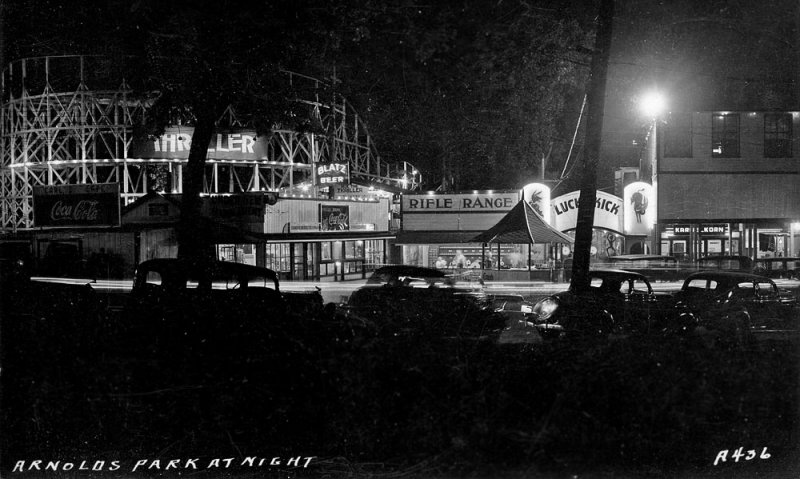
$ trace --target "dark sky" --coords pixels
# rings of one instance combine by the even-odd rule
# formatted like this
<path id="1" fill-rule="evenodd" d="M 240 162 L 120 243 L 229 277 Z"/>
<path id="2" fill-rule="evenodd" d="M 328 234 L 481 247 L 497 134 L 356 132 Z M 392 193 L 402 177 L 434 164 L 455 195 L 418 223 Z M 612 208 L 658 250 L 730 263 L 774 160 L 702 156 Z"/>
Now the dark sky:
<path id="1" fill-rule="evenodd" d="M 637 100 L 642 93 L 651 89 L 661 89 L 673 110 L 729 110 L 798 109 L 797 90 L 799 44 L 797 31 L 799 2 L 792 0 L 617 0 L 613 42 L 608 74 L 602 161 L 598 187 L 605 188 L 612 186 L 614 167 L 637 165 L 648 123 L 639 112 Z M 73 32 L 86 26 L 63 21 L 56 23 L 40 22 L 43 5 L 30 0 L 17 5 L 30 5 L 30 13 L 20 6 L 20 18 L 6 26 L 6 36 L 36 32 L 31 41 L 41 50 L 55 53 L 63 44 L 52 39 L 59 24 Z M 83 12 L 71 2 L 48 0 L 44 3 L 53 16 L 65 19 L 67 15 L 91 18 L 92 2 L 82 2 Z M 556 4 L 567 4 L 584 25 L 590 24 L 591 8 L 577 8 L 578 3 L 585 4 L 590 0 L 555 1 L 551 4 L 538 7 L 541 11 Z M 108 5 L 118 5 L 126 15 L 113 15 L 114 22 L 103 24 L 108 29 L 125 29 L 132 6 L 129 2 L 109 0 Z M 494 0 L 485 3 L 475 0 L 492 14 L 501 11 L 513 3 Z M 373 70 L 357 73 L 375 77 L 362 80 L 365 85 L 392 85 Z M 380 35 L 375 31 L 369 42 L 396 41 L 396 35 Z M 436 17 L 425 23 L 432 32 L 446 31 Z M 438 82 L 459 81 L 458 76 L 435 75 L 430 78 Z M 562 136 L 571 138 L 575 124 L 563 126 Z M 565 155 L 559 151 L 559 157 L 552 158 L 551 165 L 563 165 Z M 413 123 L 417 117 L 395 119 L 401 126 Z M 443 54 L 438 57 L 442 61 L 458 61 L 458 56 Z M 382 125 L 374 124 L 374 137 L 382 139 Z M 377 147 L 387 153 L 390 149 L 385 141 Z M 371 50 L 364 44 L 358 46 L 358 52 Z M 462 19 L 442 16 L 457 24 Z M 430 34 L 431 41 L 436 45 L 437 34 Z M 571 109 L 580 108 L 578 103 L 565 106 Z M 496 148 L 486 140 L 486 148 Z M 567 114 L 576 117 L 577 110 Z M 450 71 L 445 64 L 441 71 Z M 399 151 L 400 156 L 409 152 Z"/>
<path id="2" fill-rule="evenodd" d="M 635 166 L 642 147 L 631 144 L 646 132 L 648 122 L 639 111 L 637 100 L 644 91 L 656 89 L 662 92 L 672 111 L 797 109 L 797 86 L 793 80 L 797 77 L 797 40 L 798 2 L 789 0 L 695 1 L 617 0 L 612 49 L 607 85 L 606 110 L 604 126 L 604 170 L 600 176 L 601 182 L 608 183 L 613 165 Z"/>

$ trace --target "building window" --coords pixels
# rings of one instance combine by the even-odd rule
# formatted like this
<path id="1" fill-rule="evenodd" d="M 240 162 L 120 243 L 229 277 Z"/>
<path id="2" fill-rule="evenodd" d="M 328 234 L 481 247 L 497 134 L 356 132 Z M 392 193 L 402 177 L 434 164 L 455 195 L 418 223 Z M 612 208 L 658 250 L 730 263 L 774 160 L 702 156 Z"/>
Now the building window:
<path id="1" fill-rule="evenodd" d="M 345 241 L 345 259 L 364 259 L 364 240 L 360 240 L 356 241 Z"/>
<path id="2" fill-rule="evenodd" d="M 712 118 L 712 157 L 740 157 L 740 152 L 739 138 L 740 120 L 738 114 L 714 114 Z"/>
<path id="3" fill-rule="evenodd" d="M 331 243 L 329 242 L 322 242 L 321 245 L 321 260 L 326 261 L 328 261 L 332 259 L 331 247 Z"/>
<path id="4" fill-rule="evenodd" d="M 383 265 L 384 261 L 384 240 L 365 240 L 365 260 L 368 266 L 368 271 Z"/>
<path id="5" fill-rule="evenodd" d="M 683 113 L 673 113 L 668 117 L 664 130 L 664 156 L 672 158 L 690 158 L 692 155 L 692 118 L 691 114 Z"/>
<path id="6" fill-rule="evenodd" d="M 290 271 L 290 265 L 291 261 L 290 252 L 290 245 L 287 243 L 283 243 L 279 244 L 266 244 L 266 254 L 265 263 L 266 267 L 277 272 L 286 272 Z"/>
<path id="7" fill-rule="evenodd" d="M 767 158 L 784 158 L 792 156 L 792 147 L 791 143 L 792 137 L 792 115 L 784 113 L 777 113 L 773 114 L 765 114 L 764 119 L 764 156 Z"/>

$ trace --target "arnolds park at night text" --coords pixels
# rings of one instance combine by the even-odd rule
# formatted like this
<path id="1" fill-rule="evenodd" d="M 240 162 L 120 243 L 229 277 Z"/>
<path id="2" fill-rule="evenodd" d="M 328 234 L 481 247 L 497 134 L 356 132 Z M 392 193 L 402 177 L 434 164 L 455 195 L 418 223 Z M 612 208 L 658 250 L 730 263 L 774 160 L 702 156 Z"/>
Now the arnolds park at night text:
<path id="1" fill-rule="evenodd" d="M 274 468 L 308 468 L 315 456 L 269 457 L 248 456 L 244 458 L 223 458 L 159 459 L 139 459 L 135 461 L 106 460 L 84 460 L 78 461 L 56 460 L 33 460 L 29 461 L 21 460 L 15 462 L 12 473 L 31 472 L 31 471 L 50 472 L 84 471 L 88 472 L 111 471 L 124 471 L 145 473 L 151 473 L 155 471 L 179 471 L 192 470 Z"/>

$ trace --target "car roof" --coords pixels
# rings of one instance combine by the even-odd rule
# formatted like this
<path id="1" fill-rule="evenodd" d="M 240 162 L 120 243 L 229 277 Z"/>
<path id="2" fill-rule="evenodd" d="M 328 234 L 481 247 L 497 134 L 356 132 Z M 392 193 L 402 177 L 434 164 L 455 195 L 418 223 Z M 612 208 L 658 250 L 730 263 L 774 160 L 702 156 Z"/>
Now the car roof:
<path id="1" fill-rule="evenodd" d="M 175 258 L 158 258 L 142 262 L 137 268 L 143 270 L 152 270 L 187 273 L 192 272 L 210 272 L 212 276 L 220 275 L 225 276 L 239 276 L 243 275 L 252 277 L 259 276 L 264 276 L 272 280 L 277 280 L 277 274 L 272 270 L 268 268 L 239 263 L 220 261 L 214 261 L 201 265 L 184 260 Z"/>
<path id="2" fill-rule="evenodd" d="M 442 277 L 445 277 L 445 272 L 437 269 L 410 265 L 391 265 L 385 266 L 376 269 L 374 273 L 395 273 L 403 275 L 422 275 Z"/>
<path id="3" fill-rule="evenodd" d="M 425 278 L 444 278 L 448 275 L 440 270 L 424 267 L 408 265 L 391 265 L 381 267 L 375 270 L 369 278 L 368 282 L 375 282 L 376 280 L 380 280 L 385 276 L 392 278 L 406 277 Z"/>
<path id="4" fill-rule="evenodd" d="M 517 294 L 502 293 L 500 294 L 492 294 L 487 294 L 487 298 L 494 300 L 524 300 L 523 295 Z"/>
<path id="5" fill-rule="evenodd" d="M 677 260 L 674 256 L 661 255 L 643 254 L 627 254 L 625 255 L 618 255 L 609 257 L 610 260 L 643 260 L 660 259 L 664 259 Z"/>
<path id="6" fill-rule="evenodd" d="M 621 269 L 603 268 L 592 268 L 589 272 L 589 276 L 600 277 L 609 277 L 630 276 L 647 279 L 644 275 L 638 272 Z"/>
<path id="7" fill-rule="evenodd" d="M 698 259 L 698 261 L 723 260 L 751 260 L 751 258 L 747 256 L 739 255 L 707 255 L 709 256 L 704 256 Z"/>
<path id="8" fill-rule="evenodd" d="M 699 278 L 717 278 L 729 281 L 742 281 L 740 280 L 749 281 L 767 281 L 771 282 L 770 278 L 746 272 L 713 270 L 711 271 L 702 271 L 693 273 L 687 276 L 686 281 Z"/>

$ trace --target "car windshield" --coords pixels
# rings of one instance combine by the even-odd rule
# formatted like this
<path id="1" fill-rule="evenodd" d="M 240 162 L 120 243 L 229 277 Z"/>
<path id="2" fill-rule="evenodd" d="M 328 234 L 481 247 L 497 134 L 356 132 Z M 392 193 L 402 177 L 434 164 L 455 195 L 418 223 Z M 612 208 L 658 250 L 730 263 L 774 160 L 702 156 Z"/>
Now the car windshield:
<path id="1" fill-rule="evenodd" d="M 756 289 L 758 292 L 759 296 L 765 297 L 770 297 L 777 296 L 778 294 L 777 286 L 773 283 L 769 282 L 762 282 L 764 281 L 756 283 Z"/>

